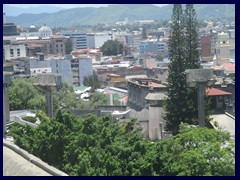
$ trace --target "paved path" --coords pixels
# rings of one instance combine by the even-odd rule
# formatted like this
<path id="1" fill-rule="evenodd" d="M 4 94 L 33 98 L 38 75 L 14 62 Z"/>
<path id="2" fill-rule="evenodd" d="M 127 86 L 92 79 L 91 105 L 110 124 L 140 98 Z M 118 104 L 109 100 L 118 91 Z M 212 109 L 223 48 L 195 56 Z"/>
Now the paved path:
<path id="1" fill-rule="evenodd" d="M 210 122 L 214 125 L 214 121 L 216 121 L 218 125 L 218 128 L 223 131 L 229 132 L 231 136 L 234 136 L 235 138 L 235 119 L 232 118 L 225 114 L 216 114 L 218 115 L 214 115 L 210 116 L 214 119 Z"/>

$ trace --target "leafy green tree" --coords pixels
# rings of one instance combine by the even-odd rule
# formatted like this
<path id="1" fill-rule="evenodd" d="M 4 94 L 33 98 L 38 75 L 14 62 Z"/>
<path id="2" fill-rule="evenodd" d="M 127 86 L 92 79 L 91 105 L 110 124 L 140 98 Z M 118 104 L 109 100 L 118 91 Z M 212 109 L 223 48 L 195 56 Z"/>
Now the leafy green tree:
<path id="1" fill-rule="evenodd" d="M 162 53 L 158 53 L 156 57 L 156 60 L 159 61 L 163 61 L 164 57 L 164 54 Z"/>
<path id="2" fill-rule="evenodd" d="M 13 85 L 9 86 L 9 94 L 10 110 L 20 110 L 24 109 L 39 110 L 45 110 L 45 98 L 42 92 L 36 88 L 33 84 L 34 79 L 30 78 L 27 79 L 23 78 L 14 78 L 16 79 L 12 79 L 12 84 Z"/>
<path id="3" fill-rule="evenodd" d="M 66 41 L 65 46 L 65 52 L 66 54 L 70 54 L 73 50 L 73 43 L 71 39 L 70 38 Z"/>
<path id="4" fill-rule="evenodd" d="M 72 116 L 67 112 L 59 111 L 53 119 L 46 120 L 45 116 L 39 116 L 41 123 L 36 129 L 26 125 L 14 124 L 9 127 L 8 135 L 13 136 L 15 143 L 22 148 L 39 157 L 46 162 L 56 167 L 72 176 L 116 176 L 114 175 L 128 176 L 132 175 L 139 176 L 168 175 L 172 176 L 177 175 L 234 175 L 235 171 L 234 167 L 235 163 L 234 158 L 235 155 L 233 151 L 235 146 L 228 133 L 217 131 L 213 129 L 191 127 L 190 125 L 181 124 L 179 134 L 171 138 L 162 141 L 152 142 L 148 140 L 144 140 L 140 131 L 137 127 L 134 119 L 122 125 L 117 121 L 113 121 L 110 117 L 98 117 L 91 115 L 81 118 Z"/>
<path id="5" fill-rule="evenodd" d="M 96 89 L 100 88 L 100 83 L 99 85 L 98 77 L 96 75 L 92 75 L 90 76 L 86 76 L 84 77 L 84 81 L 83 82 L 84 86 L 90 86 L 91 88 L 91 92 L 95 91 Z"/>
<path id="6" fill-rule="evenodd" d="M 101 50 L 103 53 L 103 55 L 108 56 L 116 55 L 124 53 L 123 52 L 123 45 L 119 42 L 116 40 L 112 41 L 114 40 L 109 40 L 103 44 L 101 48 Z"/>
<path id="7" fill-rule="evenodd" d="M 235 155 L 234 150 L 235 146 L 228 133 L 223 132 L 212 129 L 195 127 L 185 124 L 181 124 L 180 127 L 180 134 L 179 134 L 168 140 L 164 140 L 157 145 L 161 150 L 159 151 L 157 156 L 161 156 L 162 162 L 161 166 L 164 167 L 160 170 L 162 175 L 187 176 L 233 176 L 235 173 Z"/>

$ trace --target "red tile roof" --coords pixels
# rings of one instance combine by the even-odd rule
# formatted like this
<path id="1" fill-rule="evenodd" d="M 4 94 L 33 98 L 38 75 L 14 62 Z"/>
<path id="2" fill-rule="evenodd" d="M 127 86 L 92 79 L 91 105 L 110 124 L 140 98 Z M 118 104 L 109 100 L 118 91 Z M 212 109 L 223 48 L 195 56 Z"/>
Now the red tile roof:
<path id="1" fill-rule="evenodd" d="M 222 67 L 228 70 L 235 70 L 235 64 L 225 63 L 221 65 Z"/>
<path id="2" fill-rule="evenodd" d="M 228 95 L 233 94 L 225 91 L 224 91 L 214 88 L 208 88 L 207 91 L 207 95 L 210 96 L 215 96 L 224 95 Z"/>
<path id="3" fill-rule="evenodd" d="M 154 82 L 150 82 L 149 81 L 148 86 L 157 87 L 167 87 L 165 85 Z"/>
<path id="4" fill-rule="evenodd" d="M 128 101 L 128 96 L 126 96 L 120 99 L 119 100 L 119 101 L 127 103 Z"/>

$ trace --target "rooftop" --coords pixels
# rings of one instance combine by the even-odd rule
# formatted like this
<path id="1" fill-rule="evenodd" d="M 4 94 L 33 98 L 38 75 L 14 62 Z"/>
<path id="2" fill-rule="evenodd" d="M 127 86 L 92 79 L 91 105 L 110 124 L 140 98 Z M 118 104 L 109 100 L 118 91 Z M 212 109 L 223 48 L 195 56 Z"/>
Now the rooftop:
<path id="1" fill-rule="evenodd" d="M 207 95 L 210 96 L 215 96 L 224 95 L 228 95 L 233 94 L 225 91 L 224 91 L 214 88 L 208 88 L 207 91 Z"/>
<path id="2" fill-rule="evenodd" d="M 7 141 L 8 140 L 3 139 L 3 176 L 54 176 L 67 176 L 67 174 L 53 167 L 42 161 L 38 158 L 30 154 L 26 151 L 20 148 L 11 142 Z"/>
<path id="3" fill-rule="evenodd" d="M 164 88 L 168 87 L 164 85 L 161 83 L 162 82 L 156 79 L 142 78 L 131 78 L 133 79 L 128 79 L 128 82 L 130 82 L 134 84 L 137 84 L 138 86 L 147 87 L 160 88 Z"/>

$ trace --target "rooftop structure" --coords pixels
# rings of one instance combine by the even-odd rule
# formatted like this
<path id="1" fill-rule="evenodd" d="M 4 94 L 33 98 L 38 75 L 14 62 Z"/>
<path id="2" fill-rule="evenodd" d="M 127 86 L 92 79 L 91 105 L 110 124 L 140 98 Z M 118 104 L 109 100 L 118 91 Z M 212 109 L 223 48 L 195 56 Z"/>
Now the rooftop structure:
<path id="1" fill-rule="evenodd" d="M 145 78 L 147 79 L 139 78 L 134 78 L 132 79 L 128 79 L 128 102 L 128 106 L 135 110 L 140 111 L 144 108 L 147 107 L 147 104 L 145 100 L 146 96 L 151 92 L 152 93 L 163 93 L 167 91 L 167 86 L 161 83 L 161 81 L 155 79 L 151 79 Z"/>

